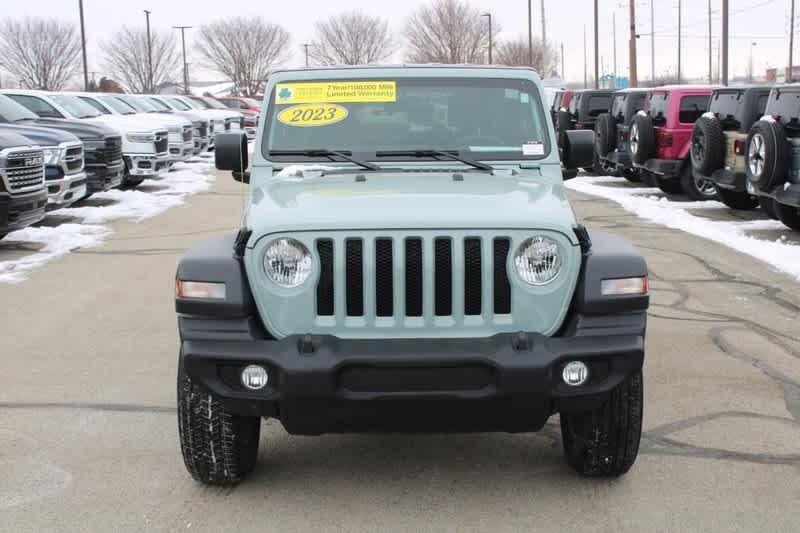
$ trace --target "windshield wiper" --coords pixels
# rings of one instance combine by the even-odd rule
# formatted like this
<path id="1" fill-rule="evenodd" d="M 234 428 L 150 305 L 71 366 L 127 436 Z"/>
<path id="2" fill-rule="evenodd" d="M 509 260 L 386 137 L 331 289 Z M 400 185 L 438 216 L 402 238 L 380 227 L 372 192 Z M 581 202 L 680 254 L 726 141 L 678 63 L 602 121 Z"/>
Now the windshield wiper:
<path id="1" fill-rule="evenodd" d="M 381 167 L 372 163 L 355 158 L 350 155 L 353 152 L 322 149 L 309 149 L 305 150 L 271 150 L 268 154 L 276 156 L 295 156 L 318 157 L 326 157 L 335 162 L 334 157 L 338 157 L 372 171 L 378 171 L 383 170 Z"/>
<path id="2" fill-rule="evenodd" d="M 412 157 L 440 157 L 461 162 L 479 169 L 491 172 L 495 169 L 490 165 L 461 156 L 457 151 L 445 151 L 425 149 L 419 150 L 385 151 L 380 151 L 376 152 L 376 157 L 387 157 L 391 156 Z"/>

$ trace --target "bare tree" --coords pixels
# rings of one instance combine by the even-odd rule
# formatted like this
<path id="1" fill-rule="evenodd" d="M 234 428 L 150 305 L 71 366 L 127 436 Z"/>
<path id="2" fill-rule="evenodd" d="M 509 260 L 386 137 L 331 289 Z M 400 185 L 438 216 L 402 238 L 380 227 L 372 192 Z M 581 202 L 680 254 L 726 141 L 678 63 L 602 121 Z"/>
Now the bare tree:
<path id="1" fill-rule="evenodd" d="M 354 10 L 320 22 L 315 23 L 315 34 L 309 55 L 317 64 L 328 65 L 343 64 L 350 65 L 369 64 L 381 62 L 390 56 L 393 52 L 392 43 L 387 21 L 378 17 L 370 16 Z"/>
<path id="2" fill-rule="evenodd" d="M 153 93 L 159 85 L 173 78 L 179 66 L 180 58 L 173 34 L 161 32 L 152 32 L 151 37 L 153 78 L 151 83 L 149 76 L 147 32 L 143 29 L 123 27 L 113 39 L 103 44 L 102 49 L 105 54 L 105 68 L 111 76 L 126 86 L 129 91 L 137 93 Z"/>
<path id="3" fill-rule="evenodd" d="M 486 18 L 481 15 L 485 12 L 471 6 L 466 0 L 434 0 L 431 4 L 419 8 L 408 18 L 404 33 L 407 45 L 407 59 L 412 62 L 421 63 L 483 63 L 489 44 L 489 29 Z M 493 37 L 501 30 L 494 18 Z"/>
<path id="4" fill-rule="evenodd" d="M 529 49 L 527 37 L 520 37 L 513 40 L 500 43 L 498 47 L 496 63 L 511 66 L 532 66 L 538 73 L 544 77 L 558 76 L 559 56 L 555 49 L 548 45 L 543 45 L 540 38 L 533 38 L 532 55 L 532 63 L 530 62 L 531 56 Z"/>
<path id="5" fill-rule="evenodd" d="M 196 38 L 196 48 L 208 67 L 224 75 L 234 83 L 236 92 L 247 95 L 261 94 L 267 77 L 272 69 L 288 59 L 291 36 L 284 28 L 276 24 L 268 23 L 261 18 L 234 17 L 221 20 L 201 27 Z"/>
<path id="6" fill-rule="evenodd" d="M 17 78 L 22 87 L 34 89 L 59 90 L 79 71 L 81 44 L 79 34 L 74 25 L 55 19 L 25 18 L 21 20 L 7 19 L 0 24 L 0 66 Z"/>

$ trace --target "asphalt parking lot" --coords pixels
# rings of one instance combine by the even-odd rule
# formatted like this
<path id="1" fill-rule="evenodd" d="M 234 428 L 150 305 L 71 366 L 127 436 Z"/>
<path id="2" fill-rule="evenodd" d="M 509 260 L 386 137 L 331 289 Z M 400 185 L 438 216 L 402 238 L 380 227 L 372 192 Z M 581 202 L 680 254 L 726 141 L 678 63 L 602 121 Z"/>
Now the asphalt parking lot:
<path id="1" fill-rule="evenodd" d="M 509 530 L 524 531 L 703 531 L 799 531 L 800 521 L 800 283 L 754 258 L 698 236 L 643 221 L 608 200 L 570 191 L 574 206 L 590 229 L 606 229 L 632 239 L 649 261 L 652 293 L 645 372 L 645 432 L 638 462 L 627 476 L 615 481 L 582 480 L 563 463 L 557 419 L 534 435 L 362 436 L 291 437 L 274 421 L 264 422 L 259 465 L 251 478 L 234 489 L 208 489 L 194 482 L 184 470 L 177 442 L 175 411 L 175 370 L 178 342 L 172 301 L 174 269 L 182 252 L 197 238 L 236 230 L 242 213 L 241 186 L 220 173 L 213 188 L 190 197 L 186 203 L 140 223 L 111 221 L 112 234 L 102 245 L 73 252 L 28 273 L 25 282 L 0 285 L 0 321 L 3 325 L 0 389 L 0 531 L 222 530 L 421 531 Z M 707 209 L 709 220 L 736 216 L 725 210 Z M 0 261 L 21 250 L 0 243 Z M 766 229 L 762 239 L 779 239 L 788 232 Z"/>

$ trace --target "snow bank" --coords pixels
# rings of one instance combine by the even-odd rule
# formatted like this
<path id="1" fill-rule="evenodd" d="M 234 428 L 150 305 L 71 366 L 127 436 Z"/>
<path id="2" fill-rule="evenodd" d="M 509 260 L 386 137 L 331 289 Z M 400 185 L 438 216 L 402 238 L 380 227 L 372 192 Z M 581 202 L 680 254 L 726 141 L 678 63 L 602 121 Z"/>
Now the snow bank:
<path id="1" fill-rule="evenodd" d="M 137 223 L 162 213 L 169 209 L 184 203 L 186 196 L 209 190 L 213 182 L 213 176 L 210 172 L 212 164 L 204 160 L 191 160 L 190 162 L 176 164 L 173 171 L 164 174 L 161 179 L 145 180 L 141 186 L 142 190 L 124 190 L 115 189 L 93 195 L 90 201 L 101 204 L 65 208 L 49 212 L 48 216 L 76 218 L 80 223 L 66 223 L 53 227 L 31 227 L 11 233 L 0 242 L 0 250 L 12 242 L 41 245 L 38 251 L 19 259 L 0 261 L 0 283 L 18 283 L 25 279 L 25 273 L 78 248 L 87 248 L 99 245 L 113 233 L 109 227 L 102 225 L 115 220 L 127 219 Z"/>
<path id="2" fill-rule="evenodd" d="M 746 235 L 744 231 L 763 230 L 784 230 L 789 233 L 788 229 L 778 221 L 768 220 L 746 221 L 718 221 L 692 214 L 688 209 L 726 207 L 718 202 L 673 202 L 664 197 L 648 196 L 658 189 L 646 188 L 612 188 L 601 185 L 610 182 L 619 183 L 620 179 L 611 177 L 580 177 L 564 183 L 567 188 L 580 192 L 605 198 L 617 202 L 627 211 L 634 213 L 642 219 L 714 241 L 763 261 L 781 271 L 800 279 L 800 246 L 787 243 L 785 235 L 773 242 L 760 239 Z"/>

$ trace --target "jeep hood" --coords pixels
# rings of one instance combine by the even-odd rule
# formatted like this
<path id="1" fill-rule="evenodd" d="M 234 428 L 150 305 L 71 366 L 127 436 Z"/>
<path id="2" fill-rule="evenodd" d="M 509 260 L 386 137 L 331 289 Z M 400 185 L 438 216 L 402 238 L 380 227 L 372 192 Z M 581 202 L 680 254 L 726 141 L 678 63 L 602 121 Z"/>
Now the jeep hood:
<path id="1" fill-rule="evenodd" d="M 247 224 L 256 238 L 250 240 L 251 247 L 261 235 L 285 232 L 330 230 L 423 229 L 539 229 L 561 232 L 576 245 L 577 241 L 572 229 L 576 222 L 560 181 L 552 183 L 541 177 L 536 169 L 536 178 L 510 174 L 494 175 L 476 172 L 462 172 L 463 180 L 456 179 L 453 172 L 411 172 L 363 173 L 367 181 L 357 181 L 354 173 L 300 178 L 275 177 L 252 191 L 252 201 L 247 214 Z"/>

